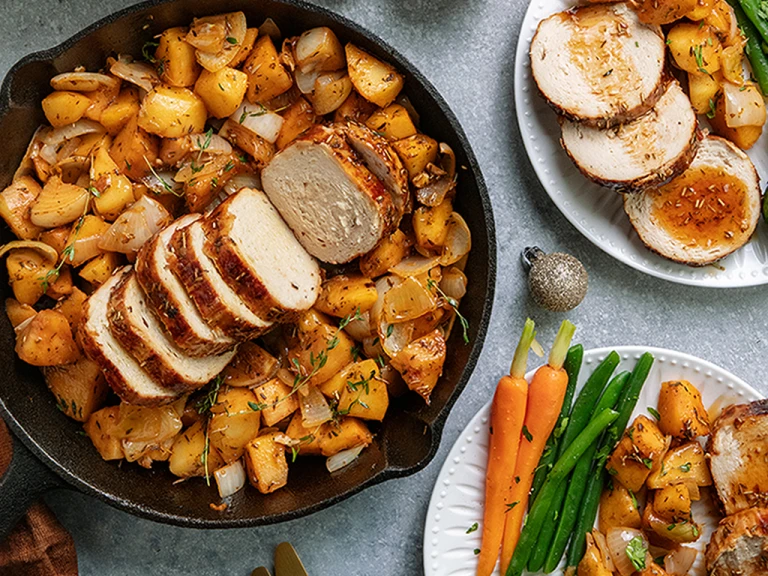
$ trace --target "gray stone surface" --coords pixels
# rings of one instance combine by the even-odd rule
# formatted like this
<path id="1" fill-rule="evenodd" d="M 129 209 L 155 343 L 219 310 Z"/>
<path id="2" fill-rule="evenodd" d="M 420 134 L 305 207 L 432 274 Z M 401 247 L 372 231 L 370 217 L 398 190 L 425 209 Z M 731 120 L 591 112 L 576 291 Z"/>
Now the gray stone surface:
<path id="1" fill-rule="evenodd" d="M 535 243 L 547 250 L 568 251 L 581 259 L 590 273 L 590 290 L 584 303 L 568 317 L 580 327 L 576 335 L 586 348 L 622 344 L 652 345 L 677 349 L 706 358 L 727 368 L 768 394 L 761 370 L 767 356 L 768 311 L 765 288 L 718 291 L 678 286 L 643 275 L 611 259 L 580 236 L 548 199 L 533 173 L 522 146 L 514 114 L 512 87 L 514 50 L 526 3 L 521 0 L 324 0 L 318 3 L 344 14 L 383 37 L 414 62 L 440 90 L 461 121 L 478 156 L 493 199 L 499 242 L 499 275 L 494 314 L 487 343 L 475 373 L 447 423 L 440 452 L 432 464 L 416 476 L 379 485 L 339 505 L 304 519 L 272 527 L 226 531 L 201 531 L 171 527 L 137 519 L 84 496 L 67 491 L 51 494 L 46 500 L 75 538 L 82 576 L 163 575 L 247 575 L 256 566 L 270 563 L 274 546 L 285 539 L 294 543 L 312 574 L 422 574 L 421 542 L 424 517 L 432 486 L 447 451 L 469 419 L 486 402 L 499 375 L 506 371 L 514 347 L 513 336 L 527 315 L 536 319 L 543 342 L 551 342 L 562 316 L 543 312 L 530 301 L 517 255 L 524 246 Z M 2 0 L 0 74 L 25 53 L 52 46 L 111 11 L 130 4 L 123 0 Z"/>

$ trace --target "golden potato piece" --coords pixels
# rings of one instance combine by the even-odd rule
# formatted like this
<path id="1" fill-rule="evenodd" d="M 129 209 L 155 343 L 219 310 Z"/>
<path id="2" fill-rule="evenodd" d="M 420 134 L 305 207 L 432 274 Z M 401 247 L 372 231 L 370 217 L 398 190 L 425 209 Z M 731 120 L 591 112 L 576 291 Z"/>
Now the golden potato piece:
<path id="1" fill-rule="evenodd" d="M 206 106 L 198 95 L 186 88 L 162 86 L 156 87 L 144 97 L 138 116 L 138 126 L 149 133 L 166 138 L 176 138 L 193 133 L 200 133 L 204 131 L 207 118 Z"/>
<path id="2" fill-rule="evenodd" d="M 332 325 L 330 320 L 323 314 L 313 309 L 302 314 L 298 323 L 298 334 L 299 344 L 289 351 L 288 357 L 292 365 L 298 362 L 304 376 L 314 374 L 305 382 L 309 386 L 315 386 L 320 385 L 353 361 L 352 350 L 355 344 L 350 337 L 336 326 Z M 326 357 L 324 363 L 320 367 L 318 359 L 322 356 Z M 333 346 L 329 345 L 334 342 Z"/>
<path id="3" fill-rule="evenodd" d="M 159 38 L 159 44 L 155 53 L 154 58 L 157 63 L 160 76 L 164 83 L 174 87 L 188 87 L 194 85 L 201 70 L 195 56 L 195 48 L 184 40 L 188 31 L 184 28 L 178 27 L 166 29 Z"/>
<path id="4" fill-rule="evenodd" d="M 37 312 L 29 304 L 23 304 L 12 298 L 7 298 L 5 302 L 6 308 L 6 313 L 13 327 L 15 328 L 26 320 L 36 315 Z"/>
<path id="5" fill-rule="evenodd" d="M 248 86 L 248 76 L 243 72 L 230 67 L 226 67 L 216 72 L 203 71 L 195 84 L 195 91 L 203 101 L 210 114 L 218 118 L 229 117 L 239 108 L 245 96 Z"/>
<path id="6" fill-rule="evenodd" d="M 84 422 L 89 419 L 92 413 L 101 407 L 107 396 L 108 388 L 102 372 L 98 364 L 83 356 L 73 363 L 59 366 L 52 366 L 43 368 L 43 372 L 47 385 L 56 398 L 58 408 L 68 416 L 77 421 Z"/>
<path id="7" fill-rule="evenodd" d="M 263 419 L 266 426 L 272 426 L 283 420 L 295 412 L 298 408 L 298 402 L 295 394 L 292 394 L 292 388 L 284 383 L 278 378 L 274 378 L 254 390 L 256 398 L 256 404 L 260 411 Z"/>
<path id="8" fill-rule="evenodd" d="M 317 116 L 311 105 L 304 98 L 300 97 L 283 113 L 283 124 L 275 144 L 280 151 L 315 124 Z"/>
<path id="9" fill-rule="evenodd" d="M 704 450 L 698 442 L 694 441 L 674 448 L 667 452 L 658 468 L 654 469 L 647 480 L 647 484 L 650 489 L 659 489 L 676 484 L 693 484 L 697 486 L 712 486 L 712 478 L 705 457 Z"/>
<path id="10" fill-rule="evenodd" d="M 703 405 L 699 391 L 689 381 L 672 381 L 662 383 L 659 395 L 658 410 L 660 415 L 659 428 L 664 433 L 685 440 L 689 440 L 709 434 L 710 428 L 708 414 Z"/>
<path id="11" fill-rule="evenodd" d="M 606 534 L 612 528 L 619 527 L 640 528 L 641 524 L 641 515 L 635 495 L 618 482 L 612 482 L 607 489 L 604 490 L 601 496 L 599 511 L 599 528 L 602 533 Z"/>
<path id="12" fill-rule="evenodd" d="M 186 477 L 205 476 L 207 467 L 208 474 L 212 475 L 214 471 L 224 465 L 224 461 L 215 449 L 210 446 L 206 446 L 206 435 L 203 421 L 199 421 L 182 432 L 174 439 L 169 460 L 169 469 L 172 474 L 182 478 Z"/>
<path id="13" fill-rule="evenodd" d="M 674 484 L 656 491 L 654 495 L 653 506 L 655 513 L 672 524 L 673 523 L 691 520 L 691 497 L 687 485 L 683 484 Z"/>
<path id="14" fill-rule="evenodd" d="M 393 142 L 392 145 L 403 163 L 411 179 L 424 172 L 428 164 L 436 161 L 439 149 L 439 145 L 437 141 L 423 134 L 415 134 L 415 135 Z"/>
<path id="15" fill-rule="evenodd" d="M 645 23 L 661 25 L 670 23 L 680 19 L 693 11 L 697 6 L 698 0 L 639 0 L 633 5 L 636 11 L 640 20 Z"/>
<path id="16" fill-rule="evenodd" d="M 248 87 L 247 98 L 252 103 L 265 102 L 289 90 L 293 84 L 293 78 L 280 62 L 277 51 L 270 37 L 266 35 L 258 38 L 243 67 L 243 71 L 248 75 Z"/>
<path id="17" fill-rule="evenodd" d="M 417 130 L 407 110 L 402 106 L 398 104 L 392 104 L 385 108 L 378 110 L 369 116 L 365 123 L 367 127 L 391 141 L 400 140 L 415 135 Z"/>
<path id="18" fill-rule="evenodd" d="M 288 466 L 284 445 L 275 441 L 280 431 L 272 431 L 256 438 L 247 444 L 245 451 L 245 459 L 250 483 L 263 494 L 269 494 L 286 485 L 288 477 Z"/>
<path id="19" fill-rule="evenodd" d="M 133 116 L 114 139 L 109 151 L 112 158 L 122 173 L 136 182 L 151 174 L 150 166 L 154 166 L 159 152 L 159 139 L 140 128 L 138 124 L 138 116 Z"/>
<path id="20" fill-rule="evenodd" d="M 120 438 L 115 433 L 115 427 L 119 414 L 119 406 L 110 406 L 92 413 L 84 425 L 84 429 L 96 449 L 104 460 L 118 460 L 125 458 Z"/>
<path id="21" fill-rule="evenodd" d="M 413 244 L 412 240 L 399 228 L 388 237 L 379 242 L 374 249 L 360 258 L 359 266 L 363 275 L 369 278 L 376 278 L 386 273 L 408 255 Z"/>
<path id="22" fill-rule="evenodd" d="M 371 309 L 377 300 L 378 295 L 375 283 L 370 279 L 360 275 L 354 275 L 340 274 L 325 281 L 322 286 L 321 291 L 315 306 L 321 312 L 341 318 L 353 315 L 357 312 L 365 312 Z"/>
<path id="23" fill-rule="evenodd" d="M 41 310 L 29 322 L 17 335 L 15 351 L 21 360 L 35 366 L 55 366 L 75 362 L 80 358 L 81 354 L 74 340 L 70 326 L 65 316 L 59 312 L 52 310 Z"/>
<path id="24" fill-rule="evenodd" d="M 636 493 L 642 488 L 651 471 L 658 467 L 667 448 L 667 440 L 654 422 L 645 416 L 640 415 L 625 432 L 621 440 L 611 455 L 606 465 L 608 471 L 616 482 L 618 482 L 628 489 Z"/>
<path id="25" fill-rule="evenodd" d="M 6 222 L 15 236 L 21 239 L 35 239 L 44 229 L 32 223 L 30 215 L 30 211 L 43 188 L 30 176 L 23 176 L 10 184 L 0 195 L 0 214 Z"/>
<path id="26" fill-rule="evenodd" d="M 429 404 L 431 394 L 441 375 L 446 355 L 445 340 L 440 330 L 436 330 L 410 343 L 391 360 L 391 364 L 402 376 L 409 388 L 419 394 Z"/>
<path id="27" fill-rule="evenodd" d="M 404 78 L 393 66 L 378 59 L 350 43 L 345 48 L 349 76 L 355 88 L 364 98 L 380 107 L 386 107 L 396 98 L 402 89 L 404 82 Z"/>
<path id="28" fill-rule="evenodd" d="M 211 415 L 208 426 L 210 443 L 219 453 L 226 463 L 230 463 L 240 458 L 244 452 L 246 444 L 258 435 L 261 416 L 259 411 L 254 410 L 252 406 L 257 403 L 257 398 L 252 390 L 245 388 L 233 388 L 225 387 L 219 391 L 216 403 L 211 409 Z"/>
<path id="29" fill-rule="evenodd" d="M 318 433 L 320 449 L 324 456 L 330 456 L 347 449 L 362 445 L 367 447 L 372 441 L 373 437 L 363 421 L 352 417 L 344 417 L 337 421 L 329 423 Z"/>
<path id="30" fill-rule="evenodd" d="M 692 73 L 712 74 L 720 70 L 720 57 L 722 46 L 717 36 L 709 25 L 701 25 L 687 22 L 683 22 L 675 25 L 667 34 L 667 42 L 670 53 L 678 67 L 687 72 Z"/>
<path id="31" fill-rule="evenodd" d="M 82 93 L 65 91 L 55 91 L 42 100 L 42 107 L 45 115 L 50 124 L 54 127 L 62 127 L 76 122 L 81 119 L 91 104 L 91 100 Z"/>

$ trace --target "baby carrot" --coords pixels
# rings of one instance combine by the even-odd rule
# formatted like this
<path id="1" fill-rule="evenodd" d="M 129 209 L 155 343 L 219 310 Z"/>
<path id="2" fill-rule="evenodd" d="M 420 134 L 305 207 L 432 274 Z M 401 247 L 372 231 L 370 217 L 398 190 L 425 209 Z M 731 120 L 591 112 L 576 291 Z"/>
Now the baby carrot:
<path id="1" fill-rule="evenodd" d="M 526 409 L 528 386 L 525 376 L 527 368 L 528 351 L 535 336 L 534 321 L 527 319 L 514 356 L 509 375 L 502 377 L 498 383 L 491 407 L 490 428 L 490 443 L 486 476 L 486 486 L 482 539 L 476 576 L 490 576 L 498 559 L 504 528 L 504 518 L 513 479 Z"/>
<path id="2" fill-rule="evenodd" d="M 514 480 L 511 486 L 503 538 L 501 560 L 503 569 L 508 566 L 513 554 L 519 538 L 528 495 L 537 466 L 540 460 L 547 441 L 557 422 L 568 384 L 568 375 L 562 367 L 575 329 L 574 325 L 566 320 L 562 324 L 550 353 L 548 364 L 539 368 L 534 375 L 529 387 L 525 418 L 514 476 Z"/>

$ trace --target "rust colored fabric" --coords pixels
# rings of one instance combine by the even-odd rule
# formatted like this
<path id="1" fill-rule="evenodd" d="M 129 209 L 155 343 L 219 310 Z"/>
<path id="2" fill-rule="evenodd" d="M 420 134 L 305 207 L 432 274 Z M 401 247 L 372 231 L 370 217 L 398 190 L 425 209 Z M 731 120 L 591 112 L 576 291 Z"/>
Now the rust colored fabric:
<path id="1" fill-rule="evenodd" d="M 0 544 L 0 576 L 78 576 L 76 553 L 72 537 L 57 520 L 53 514 L 41 501 L 31 507 L 6 540 Z M 4 474 L 12 458 L 12 442 L 5 423 L 0 419 L 0 477 Z"/>

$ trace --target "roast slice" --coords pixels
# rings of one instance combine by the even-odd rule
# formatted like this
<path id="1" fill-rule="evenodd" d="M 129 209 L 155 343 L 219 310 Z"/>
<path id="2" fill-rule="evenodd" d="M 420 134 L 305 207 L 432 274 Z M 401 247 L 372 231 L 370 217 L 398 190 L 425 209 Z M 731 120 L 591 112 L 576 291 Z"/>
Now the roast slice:
<path id="1" fill-rule="evenodd" d="M 186 354 L 169 338 L 158 319 L 150 309 L 147 300 L 135 274 L 129 273 L 124 276 L 111 295 L 108 313 L 108 318 L 113 335 L 144 369 L 152 377 L 165 388 L 184 393 L 204 386 L 223 370 L 235 354 L 235 348 L 221 354 L 195 358 Z"/>
<path id="2" fill-rule="evenodd" d="M 581 172 L 589 179 L 620 192 L 639 192 L 664 183 L 683 172 L 690 164 L 695 154 L 697 141 L 697 119 L 689 100 L 677 81 L 671 81 L 664 94 L 652 110 L 635 120 L 612 128 L 598 128 L 567 120 L 561 122 L 562 131 L 561 144 Z"/>
<path id="3" fill-rule="evenodd" d="M 207 254 L 212 258 L 222 276 L 249 307 L 261 318 L 272 321 L 279 321 L 295 313 L 307 310 L 313 306 L 319 294 L 321 279 L 320 270 L 316 262 L 303 248 L 264 193 L 253 189 L 244 188 L 224 201 L 204 221 Z"/>
<path id="4" fill-rule="evenodd" d="M 254 313 L 250 309 L 219 272 L 216 265 L 205 252 L 204 247 L 206 242 L 204 230 L 201 221 L 196 221 L 186 227 L 176 231 L 171 238 L 171 251 L 170 266 L 195 304 L 203 318 L 212 326 L 219 329 L 229 337 L 237 339 L 247 339 L 254 338 L 266 332 L 273 324 Z M 252 234 L 258 237 L 259 231 L 254 228 Z"/>
<path id="5" fill-rule="evenodd" d="M 530 56 L 532 74 L 541 94 L 557 112 L 573 120 L 596 126 L 607 127 L 633 120 L 651 109 L 664 92 L 665 72 L 665 41 L 660 27 L 641 23 L 626 2 L 579 7 L 555 14 L 541 21 L 531 43 Z"/>
<path id="6" fill-rule="evenodd" d="M 190 224 L 200 217 L 196 214 L 188 214 L 178 219 L 156 235 L 143 246 L 137 257 L 135 266 L 136 276 L 144 291 L 150 306 L 162 323 L 176 344 L 188 355 L 198 357 L 225 352 L 233 348 L 235 341 L 218 330 L 209 326 L 199 312 L 181 283 L 171 270 L 169 263 L 169 246 L 171 238 L 175 231 Z"/>
<path id="7" fill-rule="evenodd" d="M 720 137 L 708 136 L 699 143 L 694 160 L 684 173 L 659 188 L 624 197 L 624 208 L 640 238 L 650 249 L 671 260 L 689 265 L 702 266 L 721 259 L 746 244 L 754 232 L 760 216 L 761 192 L 757 173 L 749 157 L 731 142 Z"/>
<path id="8" fill-rule="evenodd" d="M 710 438 L 707 447 L 710 458 L 710 466 L 715 487 L 726 514 L 730 515 L 755 506 L 768 507 L 768 398 L 747 404 L 732 405 L 725 409 L 713 424 Z"/>
<path id="9" fill-rule="evenodd" d="M 721 520 L 706 549 L 706 559 L 707 573 L 711 576 L 765 576 L 768 572 L 768 507 L 750 508 Z"/>
<path id="10" fill-rule="evenodd" d="M 159 385 L 122 346 L 112 334 L 108 319 L 110 297 L 114 289 L 126 275 L 130 274 L 130 268 L 126 267 L 118 271 L 95 291 L 86 301 L 83 316 L 78 331 L 78 336 L 81 346 L 88 357 L 100 366 L 108 383 L 121 399 L 132 404 L 151 406 L 163 404 L 173 401 L 179 394 Z"/>
<path id="11" fill-rule="evenodd" d="M 321 261 L 335 264 L 348 262 L 374 248 L 382 237 L 391 233 L 397 222 L 397 211 L 388 192 L 380 180 L 373 175 L 350 146 L 340 130 L 324 126 L 316 126 L 306 135 L 279 152 L 261 174 L 264 191 L 307 251 Z"/>

